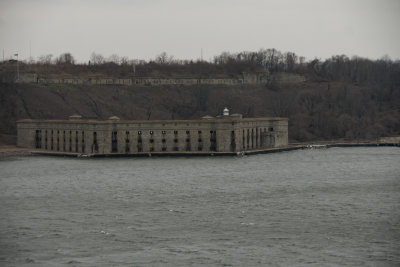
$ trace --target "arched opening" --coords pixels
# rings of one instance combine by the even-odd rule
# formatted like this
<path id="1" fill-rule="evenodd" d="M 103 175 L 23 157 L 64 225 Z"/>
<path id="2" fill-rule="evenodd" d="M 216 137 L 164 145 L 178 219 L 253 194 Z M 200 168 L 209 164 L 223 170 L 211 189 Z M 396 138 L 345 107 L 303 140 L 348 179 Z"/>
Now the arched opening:
<path id="1" fill-rule="evenodd" d="M 36 148 L 40 149 L 42 145 L 41 144 L 41 130 L 36 130 L 35 135 L 35 148 Z"/>
<path id="2" fill-rule="evenodd" d="M 126 131 L 125 144 L 125 153 L 129 153 L 130 151 L 130 142 L 129 135 L 129 131 Z"/>
<path id="3" fill-rule="evenodd" d="M 137 146 L 137 148 L 138 152 L 142 152 L 143 150 L 142 134 L 142 131 L 138 131 Z"/>
<path id="4" fill-rule="evenodd" d="M 235 131 L 231 131 L 231 135 L 230 140 L 231 138 L 230 147 L 231 152 L 234 152 L 236 149 L 236 144 L 235 135 Z"/>
<path id="5" fill-rule="evenodd" d="M 92 149 L 92 153 L 98 153 L 98 147 L 99 149 L 98 145 L 97 136 L 97 132 L 93 132 L 93 140 Z"/>
<path id="6" fill-rule="evenodd" d="M 112 150 L 110 150 L 114 153 L 118 152 L 118 137 L 117 133 L 118 135 L 117 131 L 113 131 L 112 134 Z"/>
<path id="7" fill-rule="evenodd" d="M 210 131 L 210 151 L 216 151 L 216 141 L 217 143 L 216 136 L 216 131 Z"/>

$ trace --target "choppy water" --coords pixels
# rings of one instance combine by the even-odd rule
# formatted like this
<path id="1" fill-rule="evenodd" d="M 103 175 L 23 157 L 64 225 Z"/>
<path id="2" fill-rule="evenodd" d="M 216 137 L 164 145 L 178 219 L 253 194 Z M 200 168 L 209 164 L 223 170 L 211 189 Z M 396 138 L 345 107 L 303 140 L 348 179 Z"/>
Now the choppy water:
<path id="1" fill-rule="evenodd" d="M 0 159 L 0 266 L 256 266 L 400 266 L 400 148 L 333 148 L 317 150 L 307 150 L 243 157 L 78 159 L 43 157 L 14 157 Z"/>

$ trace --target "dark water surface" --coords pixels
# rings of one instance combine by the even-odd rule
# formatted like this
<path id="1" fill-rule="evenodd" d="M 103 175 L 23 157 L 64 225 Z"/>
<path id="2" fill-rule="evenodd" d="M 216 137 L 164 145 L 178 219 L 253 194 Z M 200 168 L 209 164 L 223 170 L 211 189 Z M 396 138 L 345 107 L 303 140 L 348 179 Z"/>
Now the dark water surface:
<path id="1" fill-rule="evenodd" d="M 0 266 L 256 266 L 400 266 L 400 148 L 332 148 L 330 149 L 307 150 L 243 157 L 78 159 L 43 157 L 12 157 L 0 159 Z"/>

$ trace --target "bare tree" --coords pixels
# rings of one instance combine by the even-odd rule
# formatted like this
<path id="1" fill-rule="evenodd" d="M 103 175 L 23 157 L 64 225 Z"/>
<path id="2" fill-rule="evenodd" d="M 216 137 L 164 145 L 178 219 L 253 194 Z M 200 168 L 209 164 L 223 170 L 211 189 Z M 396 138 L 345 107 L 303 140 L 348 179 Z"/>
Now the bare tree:
<path id="1" fill-rule="evenodd" d="M 41 64 L 46 65 L 50 65 L 52 63 L 52 59 L 53 55 L 52 54 L 48 54 L 46 55 L 42 55 L 38 57 L 38 63 Z"/>
<path id="2" fill-rule="evenodd" d="M 233 59 L 234 56 L 232 55 L 228 52 L 223 52 L 219 55 L 214 57 L 214 63 L 217 64 L 224 64 L 228 63 L 231 59 Z"/>
<path id="3" fill-rule="evenodd" d="M 156 56 L 155 61 L 156 63 L 161 64 L 169 64 L 173 62 L 173 56 L 169 56 L 166 52 L 162 52 L 162 53 Z"/>
<path id="4" fill-rule="evenodd" d="M 292 72 L 294 70 L 298 60 L 298 58 L 296 54 L 292 52 L 285 52 L 283 56 L 285 64 L 285 70 L 289 72 Z"/>
<path id="5" fill-rule="evenodd" d="M 129 63 L 129 58 L 126 56 L 124 56 L 120 58 L 120 64 L 123 65 L 128 65 Z"/>
<path id="6" fill-rule="evenodd" d="M 90 58 L 90 62 L 95 65 L 99 65 L 104 63 L 104 57 L 100 54 L 98 54 L 94 52 L 93 51 Z"/>
<path id="7" fill-rule="evenodd" d="M 274 71 L 278 70 L 279 64 L 282 58 L 282 53 L 277 50 L 273 48 L 271 49 L 269 49 L 265 50 L 265 56 L 266 64 L 266 68 L 272 71 Z"/>
<path id="8" fill-rule="evenodd" d="M 112 54 L 112 55 L 108 57 L 106 61 L 109 62 L 115 63 L 115 64 L 119 65 L 120 63 L 120 57 L 116 54 Z"/>
<path id="9" fill-rule="evenodd" d="M 67 52 L 68 53 L 64 53 L 59 56 L 56 61 L 57 64 L 69 64 L 73 65 L 75 62 L 75 60 L 71 53 Z"/>

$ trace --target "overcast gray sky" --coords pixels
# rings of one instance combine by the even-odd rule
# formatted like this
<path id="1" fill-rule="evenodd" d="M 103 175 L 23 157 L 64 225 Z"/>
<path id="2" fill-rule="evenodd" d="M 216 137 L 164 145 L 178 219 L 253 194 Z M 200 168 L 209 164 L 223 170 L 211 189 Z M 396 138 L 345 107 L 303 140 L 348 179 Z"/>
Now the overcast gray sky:
<path id="1" fill-rule="evenodd" d="M 316 57 L 323 59 L 339 54 L 354 55 L 375 59 L 387 54 L 393 59 L 400 59 L 400 0 L 109 0 L 0 0 L 0 49 L 4 49 L 5 59 L 18 52 L 20 59 L 28 59 L 31 52 L 33 58 L 46 54 L 58 55 L 64 52 L 70 52 L 79 62 L 88 61 L 93 51 L 106 57 L 115 54 L 133 59 L 150 59 L 164 51 L 178 59 L 198 59 L 203 48 L 203 57 L 207 60 L 224 51 L 236 52 L 245 51 L 256 51 L 262 48 L 275 48 L 283 52 L 291 51 L 310 60 Z"/>

